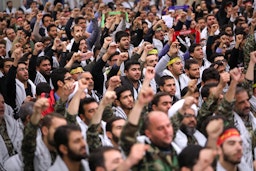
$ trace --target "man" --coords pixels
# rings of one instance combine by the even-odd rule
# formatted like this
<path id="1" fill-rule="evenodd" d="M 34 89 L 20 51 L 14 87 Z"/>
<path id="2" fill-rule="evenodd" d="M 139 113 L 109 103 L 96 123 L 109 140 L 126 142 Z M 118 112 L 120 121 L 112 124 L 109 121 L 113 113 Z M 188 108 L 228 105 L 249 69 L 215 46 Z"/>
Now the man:
<path id="1" fill-rule="evenodd" d="M 253 94 L 249 101 L 250 101 L 252 111 L 255 117 L 256 115 L 256 83 L 254 84 L 253 85 Z"/>
<path id="2" fill-rule="evenodd" d="M 9 53 L 9 52 L 12 48 L 12 44 L 16 36 L 16 34 L 13 28 L 7 28 L 5 31 L 6 38 L 5 36 L 4 40 L 6 41 L 6 58 L 7 58 L 11 57 Z"/>
<path id="3" fill-rule="evenodd" d="M 10 15 L 11 14 L 15 14 L 16 10 L 17 9 L 13 7 L 13 2 L 11 1 L 7 1 L 6 3 L 6 7 L 7 5 L 5 12 L 6 10 L 6 13 Z"/>
<path id="4" fill-rule="evenodd" d="M 80 102 L 79 106 L 78 115 L 76 118 L 77 122 L 79 125 L 82 131 L 82 133 L 85 139 L 87 138 L 86 132 L 88 128 L 91 123 L 91 121 L 97 110 L 99 105 L 97 101 L 93 98 L 92 97 L 88 97 L 88 98 L 81 99 Z M 106 135 L 105 128 L 106 123 L 102 121 L 101 123 L 101 127 L 103 132 L 102 136 L 103 140 L 107 139 Z"/>
<path id="5" fill-rule="evenodd" d="M 179 100 L 181 97 L 181 90 L 188 85 L 185 84 L 185 78 L 183 74 L 183 64 L 181 58 L 177 56 L 178 50 L 178 42 L 172 42 L 171 46 L 168 53 L 166 55 L 162 57 L 156 66 L 156 78 L 155 78 L 158 84 L 159 84 L 159 78 L 163 76 L 164 75 L 168 75 L 173 77 L 175 81 L 176 90 L 175 95 Z"/>
<path id="6" fill-rule="evenodd" d="M 208 36 L 209 36 L 209 32 L 210 32 L 212 26 L 217 23 L 216 17 L 212 14 L 208 14 L 210 15 L 207 15 L 205 19 L 206 23 L 206 27 L 202 30 L 201 35 L 201 39 L 203 39 L 207 40 Z M 217 35 L 219 34 L 219 30 L 217 29 L 214 34 Z"/>
<path id="7" fill-rule="evenodd" d="M 6 41 L 4 40 L 0 40 L 0 59 L 4 59 L 6 55 Z"/>
<path id="8" fill-rule="evenodd" d="M 39 29 L 39 33 L 41 37 L 45 37 L 48 36 L 47 27 L 52 23 L 52 19 L 53 19 L 51 15 L 49 14 L 44 14 L 42 18 L 42 24 L 43 24 Z"/>
<path id="9" fill-rule="evenodd" d="M 172 76 L 164 75 L 166 76 L 162 76 L 160 79 L 158 84 L 161 92 L 165 92 L 169 93 L 170 97 L 171 95 L 172 100 L 172 104 L 173 104 L 179 100 L 175 95 L 176 93 L 176 86 L 175 86 L 176 84 L 174 78 Z"/>
<path id="10" fill-rule="evenodd" d="M 134 105 L 134 99 L 132 95 L 132 93 L 130 89 L 124 86 L 120 86 L 115 89 L 116 95 L 117 97 L 114 103 L 116 107 L 113 109 L 115 110 L 114 112 L 115 116 L 120 117 L 126 120 L 128 119 L 128 116 L 130 112 Z"/>
<path id="11" fill-rule="evenodd" d="M 217 161 L 216 171 L 222 171 L 226 170 L 230 171 L 235 170 L 239 170 L 248 171 L 253 169 L 251 168 L 242 161 L 243 152 L 243 148 L 242 146 L 243 142 L 239 132 L 236 128 L 232 127 L 230 127 L 225 129 L 219 137 L 217 143 L 217 149 L 219 156 L 218 163 Z"/>
<path id="12" fill-rule="evenodd" d="M 22 130 L 20 129 L 19 124 L 12 116 L 12 113 L 8 113 L 11 111 L 8 111 L 7 105 L 6 105 L 2 94 L 0 94 L 0 140 L 1 151 L 0 156 L 0 166 L 2 165 L 3 167 L 4 162 L 12 156 L 21 151 L 20 150 L 21 145 L 20 143 L 23 138 Z"/>
<path id="13" fill-rule="evenodd" d="M 185 67 L 184 65 L 185 73 L 188 79 L 187 80 L 188 82 L 187 83 L 192 79 L 198 79 L 198 82 L 200 82 L 200 67 L 198 63 L 195 59 L 187 59 L 185 62 Z"/>
<path id="14" fill-rule="evenodd" d="M 167 114 L 168 116 L 168 110 L 171 108 L 172 104 L 172 99 L 169 93 L 165 92 L 160 92 L 156 94 L 155 94 L 153 99 L 152 102 L 152 110 L 155 111 L 161 111 Z"/>
<path id="15" fill-rule="evenodd" d="M 139 89 L 141 88 L 141 80 L 140 82 L 141 74 L 140 63 L 136 61 L 130 61 L 132 60 L 125 62 L 125 69 L 124 67 L 125 76 L 122 76 L 121 78 L 121 82 L 122 86 L 125 86 L 129 88 L 133 95 L 134 99 L 137 99 Z"/>
<path id="16" fill-rule="evenodd" d="M 196 119 L 197 112 L 197 108 L 195 104 L 195 99 L 192 97 L 186 97 L 183 101 L 183 99 L 175 103 L 171 108 L 171 112 L 169 113 L 169 117 L 171 117 L 173 122 L 173 127 L 178 130 L 174 130 L 177 132 L 176 133 L 174 140 L 174 141 L 180 149 L 183 149 L 188 145 L 194 144 L 195 145 L 197 144 L 201 146 L 205 146 L 207 140 L 205 136 L 195 128 L 197 128 L 197 117 Z M 172 113 L 177 113 L 173 116 Z"/>
<path id="17" fill-rule="evenodd" d="M 13 64 L 8 73 L 6 79 L 5 83 L 6 82 L 4 90 L 9 90 L 7 89 L 11 88 L 15 91 L 5 91 L 5 98 L 8 104 L 13 108 L 15 112 L 18 112 L 20 107 L 24 101 L 28 101 L 32 100 L 35 96 L 35 86 L 31 80 L 29 80 L 28 68 L 26 63 L 24 62 L 18 62 L 21 57 L 22 49 L 20 48 L 16 48 L 11 56 L 15 59 L 14 60 Z M 12 98 L 15 97 L 17 98 Z"/>
<path id="18" fill-rule="evenodd" d="M 128 52 L 129 56 L 130 58 L 132 54 L 132 47 L 130 43 L 130 41 L 129 34 L 127 32 L 123 31 L 118 31 L 115 35 L 115 42 L 118 44 L 120 52 Z"/>
<path id="19" fill-rule="evenodd" d="M 57 37 L 57 26 L 54 24 L 49 24 L 47 27 L 47 32 L 49 37 L 53 40 Z"/>
<path id="20" fill-rule="evenodd" d="M 97 93 L 94 89 L 94 82 L 92 74 L 88 71 L 84 72 L 80 75 L 80 78 L 85 78 L 88 82 L 88 86 L 86 94 L 86 97 L 90 97 L 94 98 L 97 102 L 99 102 L 101 98 L 101 95 Z"/>
<path id="21" fill-rule="evenodd" d="M 211 171 L 215 170 L 211 166 L 213 162 L 216 154 L 215 155 L 214 150 L 210 149 L 204 148 L 198 145 L 187 145 L 189 146 L 185 147 L 179 155 L 178 157 L 180 168 L 181 171 Z"/>
<path id="22" fill-rule="evenodd" d="M 9 70 L 11 67 L 13 63 L 13 59 L 11 58 L 6 58 L 0 61 L 0 78 L 4 77 L 8 74 Z"/>
<path id="23" fill-rule="evenodd" d="M 210 66 L 210 62 L 204 58 L 204 55 L 203 50 L 201 44 L 197 44 L 196 43 L 192 44 L 189 48 L 189 53 L 192 58 L 193 59 L 197 61 L 199 65 L 200 69 L 200 79 L 201 77 L 202 72 L 203 74 L 204 69 L 208 68 Z"/>
<path id="24" fill-rule="evenodd" d="M 126 122 L 126 120 L 120 117 L 114 117 L 108 121 L 106 125 L 106 131 L 107 137 L 108 137 L 110 141 L 113 146 L 114 147 L 118 148 L 119 146 L 119 141 L 122 129 Z"/>
<path id="25" fill-rule="evenodd" d="M 87 157 L 86 150 L 86 143 L 79 127 L 74 125 L 64 125 L 66 126 L 62 126 L 58 127 L 54 134 L 54 137 L 55 147 L 58 152 L 59 156 L 56 159 L 54 163 L 48 170 L 49 171 L 54 171 L 58 170 L 67 171 L 71 170 L 74 171 L 85 171 L 89 169 L 88 164 L 86 160 L 83 160 Z"/>

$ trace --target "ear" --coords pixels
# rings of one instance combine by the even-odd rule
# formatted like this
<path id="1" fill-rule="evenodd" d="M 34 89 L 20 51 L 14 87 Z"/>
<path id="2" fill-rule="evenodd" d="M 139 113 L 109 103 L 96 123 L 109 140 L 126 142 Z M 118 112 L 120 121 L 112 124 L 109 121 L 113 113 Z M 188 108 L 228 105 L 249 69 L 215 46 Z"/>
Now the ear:
<path id="1" fill-rule="evenodd" d="M 151 134 L 149 130 L 147 128 L 145 131 L 145 135 L 150 139 L 151 138 Z"/>
<path id="2" fill-rule="evenodd" d="M 154 103 L 152 106 L 153 111 L 155 111 L 157 107 L 156 106 Z"/>
<path id="3" fill-rule="evenodd" d="M 48 134 L 49 130 L 48 129 L 46 126 L 43 126 L 41 129 L 43 136 L 49 135 Z"/>
<path id="4" fill-rule="evenodd" d="M 68 150 L 66 146 L 62 144 L 59 146 L 59 148 L 60 152 L 65 155 L 69 154 L 68 153 Z"/>
<path id="5" fill-rule="evenodd" d="M 163 90 L 163 86 L 160 86 L 159 88 L 162 93 Z"/>
<path id="6" fill-rule="evenodd" d="M 62 81 L 58 80 L 57 83 L 58 87 L 63 87 L 64 83 Z"/>
<path id="7" fill-rule="evenodd" d="M 116 106 L 120 106 L 121 104 L 119 100 L 115 100 L 115 102 Z"/>
<path id="8" fill-rule="evenodd" d="M 188 69 L 185 69 L 185 73 L 188 75 L 189 72 Z"/>
<path id="9" fill-rule="evenodd" d="M 83 114 L 79 114 L 79 118 L 80 117 L 83 122 L 85 118 Z"/>
<path id="10" fill-rule="evenodd" d="M 172 71 L 172 65 L 168 65 L 167 68 L 168 70 Z"/>
<path id="11" fill-rule="evenodd" d="M 111 132 L 107 131 L 106 130 L 106 134 L 109 139 L 112 140 L 112 136 L 113 137 Z"/>

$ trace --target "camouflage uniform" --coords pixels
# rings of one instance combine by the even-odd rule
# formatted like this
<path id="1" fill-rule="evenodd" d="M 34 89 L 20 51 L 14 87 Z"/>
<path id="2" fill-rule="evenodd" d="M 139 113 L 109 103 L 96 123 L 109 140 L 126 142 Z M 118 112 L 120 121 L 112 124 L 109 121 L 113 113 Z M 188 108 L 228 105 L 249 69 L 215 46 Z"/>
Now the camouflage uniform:
<path id="1" fill-rule="evenodd" d="M 100 123 L 98 124 L 91 124 L 88 128 L 86 135 L 87 136 L 86 138 L 87 144 L 89 148 L 89 152 L 91 152 L 101 147 L 102 147 L 102 143 L 100 138 L 99 135 L 98 129 L 99 129 L 101 125 Z"/>
<path id="2" fill-rule="evenodd" d="M 24 138 L 22 142 L 22 152 L 24 167 L 24 171 L 34 171 L 34 160 L 37 143 L 36 145 L 37 132 L 39 127 L 39 125 L 34 125 L 30 122 L 25 126 L 24 130 L 23 135 L 24 133 Z M 59 113 L 63 115 L 64 115 L 69 125 L 70 124 L 76 124 L 76 115 L 70 115 L 66 110 L 66 112 Z M 60 99 L 58 102 L 57 100 L 55 107 L 55 111 L 65 111 L 66 102 L 62 102 Z M 57 155 L 56 151 L 52 152 L 50 150 L 51 160 L 53 163 L 55 160 Z"/>
<path id="3" fill-rule="evenodd" d="M 247 36 L 245 44 L 243 48 L 244 54 L 244 71 L 247 71 L 248 66 L 250 59 L 250 52 L 252 52 L 256 50 L 256 44 L 255 35 L 256 33 L 252 34 L 250 34 Z M 256 74 L 256 67 L 254 67 L 254 74 Z M 254 75 L 254 83 L 256 82 L 256 78 Z"/>
<path id="4" fill-rule="evenodd" d="M 132 170 L 151 171 L 174 171 L 179 170 L 177 155 L 175 151 L 170 144 L 170 150 L 166 151 L 160 149 L 153 144 L 150 144 L 150 148 L 147 151 L 144 157 L 137 165 L 132 168 Z M 129 153 L 132 146 L 132 145 L 136 143 L 136 136 L 138 133 L 138 126 L 133 125 L 128 122 L 124 127 L 122 132 L 121 134 L 120 145 L 124 151 L 127 157 Z"/>

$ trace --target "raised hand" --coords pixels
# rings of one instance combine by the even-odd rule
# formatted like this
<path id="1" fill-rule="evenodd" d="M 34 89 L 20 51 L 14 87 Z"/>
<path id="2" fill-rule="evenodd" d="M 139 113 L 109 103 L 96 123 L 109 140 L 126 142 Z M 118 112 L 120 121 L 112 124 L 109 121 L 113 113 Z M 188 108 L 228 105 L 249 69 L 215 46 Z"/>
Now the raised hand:
<path id="1" fill-rule="evenodd" d="M 235 68 L 233 69 L 229 72 L 232 79 L 233 80 L 237 82 L 239 82 L 241 78 L 242 74 L 242 69 L 240 68 Z"/>
<path id="2" fill-rule="evenodd" d="M 30 120 L 33 125 L 37 125 L 42 117 L 41 113 L 49 107 L 49 100 L 47 98 L 43 97 L 39 98 L 34 104 L 33 109 L 33 113 Z"/>
<path id="3" fill-rule="evenodd" d="M 120 76 L 114 76 L 112 77 L 111 77 L 108 83 L 108 90 L 113 91 L 116 87 L 120 86 L 121 82 Z"/>
<path id="4" fill-rule="evenodd" d="M 145 76 L 145 80 L 151 81 L 155 76 L 155 68 L 150 66 L 149 65 L 146 69 Z"/>
<path id="5" fill-rule="evenodd" d="M 106 37 L 104 40 L 103 48 L 107 49 L 109 45 L 113 40 L 112 37 Z"/>
<path id="6" fill-rule="evenodd" d="M 224 123 L 222 119 L 213 119 L 215 120 L 211 120 L 206 127 L 206 129 L 208 137 L 211 137 L 217 139 L 222 132 L 224 127 Z"/>
<path id="7" fill-rule="evenodd" d="M 82 78 L 78 80 L 78 84 L 79 90 L 83 91 L 82 92 L 86 89 L 88 88 L 88 81 L 84 78 Z"/>
<path id="8" fill-rule="evenodd" d="M 152 88 L 148 86 L 149 87 L 142 87 L 142 88 L 139 93 L 138 98 L 138 102 L 139 104 L 144 106 L 148 104 L 153 98 L 154 94 L 154 92 Z"/>
<path id="9" fill-rule="evenodd" d="M 115 91 L 106 91 L 106 92 L 102 99 L 101 103 L 106 106 L 112 104 L 116 98 L 116 94 Z"/>

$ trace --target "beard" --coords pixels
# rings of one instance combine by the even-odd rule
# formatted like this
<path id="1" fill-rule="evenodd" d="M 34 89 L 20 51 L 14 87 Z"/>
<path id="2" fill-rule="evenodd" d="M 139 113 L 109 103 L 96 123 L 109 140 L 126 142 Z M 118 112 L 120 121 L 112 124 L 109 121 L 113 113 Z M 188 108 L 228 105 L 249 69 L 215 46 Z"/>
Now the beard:
<path id="1" fill-rule="evenodd" d="M 240 163 L 241 162 L 241 158 L 240 160 L 236 160 L 236 161 L 231 158 L 230 155 L 227 154 L 223 152 L 223 157 L 225 161 L 230 163 L 234 165 L 236 165 Z"/>
<path id="2" fill-rule="evenodd" d="M 115 135 L 112 133 L 112 139 L 117 145 L 119 141 L 119 138 Z"/>
<path id="3" fill-rule="evenodd" d="M 69 146 L 68 148 L 68 158 L 74 161 L 81 161 L 82 159 L 86 159 L 87 158 L 87 154 L 86 153 L 84 154 L 78 154 L 71 149 L 70 148 Z"/>
<path id="4" fill-rule="evenodd" d="M 194 132 L 195 134 L 196 128 L 194 127 L 189 127 L 183 124 L 180 126 L 180 130 L 185 134 L 188 136 L 193 136 Z"/>

